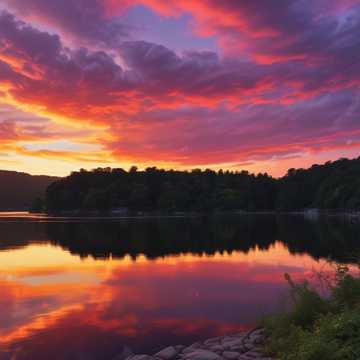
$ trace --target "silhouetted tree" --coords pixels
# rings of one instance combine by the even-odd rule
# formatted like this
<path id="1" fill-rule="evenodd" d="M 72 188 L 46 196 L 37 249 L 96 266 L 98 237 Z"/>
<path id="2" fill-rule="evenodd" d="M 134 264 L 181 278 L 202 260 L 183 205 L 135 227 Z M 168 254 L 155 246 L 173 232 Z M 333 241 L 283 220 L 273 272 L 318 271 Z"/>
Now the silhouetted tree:
<path id="1" fill-rule="evenodd" d="M 322 165 L 314 165 L 308 169 L 290 169 L 285 176 L 279 179 L 274 179 L 266 173 L 255 175 L 245 171 L 237 172 L 220 170 L 216 172 L 209 169 L 204 170 L 196 169 L 189 171 L 164 170 L 150 167 L 142 172 L 133 166 L 128 172 L 122 169 L 99 168 L 89 171 L 81 170 L 55 182 L 47 188 L 46 207 L 51 211 L 83 209 L 93 209 L 104 211 L 118 207 L 126 207 L 132 210 L 151 211 L 199 211 L 232 210 L 260 211 L 269 210 L 300 210 L 314 207 L 326 209 L 360 209 L 360 158 L 352 160 L 342 159 Z"/>

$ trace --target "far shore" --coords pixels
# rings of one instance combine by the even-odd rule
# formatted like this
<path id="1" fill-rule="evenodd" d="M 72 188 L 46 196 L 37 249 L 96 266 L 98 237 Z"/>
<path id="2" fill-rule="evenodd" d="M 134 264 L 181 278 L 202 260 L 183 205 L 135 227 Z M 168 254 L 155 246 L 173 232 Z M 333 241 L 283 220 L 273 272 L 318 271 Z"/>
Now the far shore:
<path id="1" fill-rule="evenodd" d="M 360 211 L 356 210 L 334 210 L 312 209 L 289 211 L 277 211 L 273 210 L 265 211 L 250 211 L 238 210 L 202 212 L 188 211 L 169 211 L 165 212 L 155 211 L 115 211 L 111 210 L 107 211 L 89 210 L 68 210 L 48 212 L 43 212 L 27 211 L 22 209 L 20 210 L 0 210 L 0 216 L 11 216 L 13 217 L 17 215 L 21 217 L 28 215 L 29 216 L 59 217 L 74 218 L 95 218 L 100 219 L 123 218 L 177 218 L 211 216 L 240 216 L 270 215 L 275 216 L 292 215 L 303 216 L 311 220 L 315 220 L 321 217 L 344 217 L 350 219 L 360 219 Z"/>

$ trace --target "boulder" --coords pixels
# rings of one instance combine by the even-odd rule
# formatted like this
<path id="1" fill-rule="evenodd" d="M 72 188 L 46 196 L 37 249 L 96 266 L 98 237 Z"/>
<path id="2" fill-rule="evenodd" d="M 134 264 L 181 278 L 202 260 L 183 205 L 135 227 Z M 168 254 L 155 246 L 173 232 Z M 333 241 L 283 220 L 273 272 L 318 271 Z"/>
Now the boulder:
<path id="1" fill-rule="evenodd" d="M 169 360 L 173 358 L 178 354 L 178 350 L 174 347 L 172 346 L 170 346 L 160 351 L 154 355 L 155 357 L 160 358 L 164 360 Z"/>
<path id="2" fill-rule="evenodd" d="M 214 351 L 212 352 L 222 351 L 224 350 L 223 346 L 219 344 L 214 344 L 216 345 L 209 346 L 209 350 Z"/>
<path id="3" fill-rule="evenodd" d="M 202 343 L 198 342 L 197 342 L 183 349 L 182 351 L 184 354 L 192 352 L 196 349 L 198 349 L 202 347 Z"/>
<path id="4" fill-rule="evenodd" d="M 222 358 L 217 354 L 208 350 L 199 349 L 195 350 L 193 352 L 187 353 L 185 359 L 190 360 L 221 360 Z"/>
<path id="5" fill-rule="evenodd" d="M 209 346 L 211 346 L 215 344 L 219 344 L 219 343 L 222 338 L 223 337 L 213 337 L 215 338 L 206 339 L 208 340 L 204 341 L 204 345 Z"/>
<path id="6" fill-rule="evenodd" d="M 242 346 L 243 344 L 243 340 L 240 338 L 227 338 L 222 341 L 222 346 L 223 344 L 224 348 L 229 348 L 237 346 Z"/>
<path id="7" fill-rule="evenodd" d="M 263 358 L 263 354 L 257 351 L 251 350 L 247 352 L 243 355 L 245 355 L 250 358 L 255 359 L 259 359 Z"/>
<path id="8" fill-rule="evenodd" d="M 174 346 L 177 351 L 179 352 L 185 348 L 185 346 L 183 345 L 177 345 L 175 346 Z"/>
<path id="9" fill-rule="evenodd" d="M 134 355 L 127 357 L 127 359 L 125 360 L 154 360 L 153 357 L 150 356 L 145 354 L 137 354 L 139 355 Z"/>
<path id="10" fill-rule="evenodd" d="M 228 360 L 234 360 L 238 358 L 240 354 L 238 352 L 230 351 L 224 351 L 222 354 L 223 357 Z"/>

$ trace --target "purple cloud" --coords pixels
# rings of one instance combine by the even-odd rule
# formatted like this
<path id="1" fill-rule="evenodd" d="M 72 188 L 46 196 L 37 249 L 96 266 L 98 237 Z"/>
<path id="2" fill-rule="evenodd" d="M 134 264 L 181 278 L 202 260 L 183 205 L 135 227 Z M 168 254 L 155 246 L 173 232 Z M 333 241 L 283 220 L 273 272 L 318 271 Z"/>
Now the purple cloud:
<path id="1" fill-rule="evenodd" d="M 130 26 L 124 24 L 117 18 L 111 18 L 106 12 L 106 1 L 98 0 L 54 0 L 50 1 L 46 0 L 28 0 L 25 7 L 22 0 L 4 0 L 6 5 L 11 9 L 16 12 L 18 16 L 30 20 L 34 20 L 58 31 L 84 44 L 95 44 L 116 47 L 122 39 L 128 38 L 131 30 Z M 129 1 L 122 1 L 124 10 L 128 5 Z"/>

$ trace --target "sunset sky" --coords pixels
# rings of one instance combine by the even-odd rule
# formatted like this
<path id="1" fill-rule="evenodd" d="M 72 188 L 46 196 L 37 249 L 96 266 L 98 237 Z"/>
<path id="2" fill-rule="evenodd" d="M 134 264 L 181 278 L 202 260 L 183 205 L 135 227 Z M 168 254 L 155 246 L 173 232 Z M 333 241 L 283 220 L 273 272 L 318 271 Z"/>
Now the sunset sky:
<path id="1" fill-rule="evenodd" d="M 65 175 L 78 168 L 148 166 L 183 169 L 202 168 L 259 171 L 281 176 L 291 167 L 306 167 L 342 157 L 358 157 L 360 153 L 360 0 L 72 0 L 0 0 L 0 169 L 16 170 L 37 174 Z"/>

